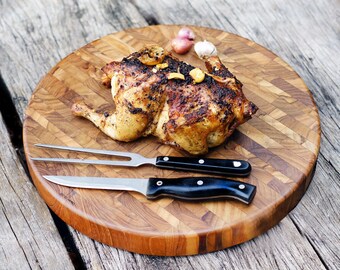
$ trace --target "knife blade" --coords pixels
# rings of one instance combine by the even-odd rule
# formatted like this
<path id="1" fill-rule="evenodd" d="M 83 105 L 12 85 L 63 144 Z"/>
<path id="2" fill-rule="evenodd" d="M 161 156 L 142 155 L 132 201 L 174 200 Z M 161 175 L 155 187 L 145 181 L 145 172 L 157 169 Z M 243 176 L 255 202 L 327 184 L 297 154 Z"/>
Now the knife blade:
<path id="1" fill-rule="evenodd" d="M 246 204 L 250 204 L 254 197 L 256 192 L 256 186 L 246 183 L 229 179 L 210 177 L 195 177 L 173 178 L 151 178 L 147 179 L 143 178 L 117 178 L 95 177 L 69 176 L 45 175 L 43 177 L 47 180 L 56 184 L 70 187 L 90 189 L 121 190 L 138 192 L 146 196 L 147 199 L 155 199 L 161 197 L 170 197 L 188 200 L 201 200 L 223 198 L 232 198 L 240 201 Z"/>
<path id="2" fill-rule="evenodd" d="M 153 165 L 159 168 L 190 171 L 228 176 L 245 177 L 249 175 L 251 171 L 251 167 L 250 163 L 244 160 L 232 159 L 219 159 L 199 157 L 185 157 L 163 156 L 159 156 L 155 158 L 147 158 L 141 155 L 133 153 L 87 148 L 72 147 L 46 144 L 35 144 L 35 146 L 40 147 L 88 153 L 130 158 L 130 160 L 123 161 L 119 160 L 101 160 L 81 159 L 59 158 L 38 157 L 30 158 L 34 161 L 58 162 L 63 163 L 95 164 L 100 165 L 123 166 L 136 167 L 147 164 Z"/>

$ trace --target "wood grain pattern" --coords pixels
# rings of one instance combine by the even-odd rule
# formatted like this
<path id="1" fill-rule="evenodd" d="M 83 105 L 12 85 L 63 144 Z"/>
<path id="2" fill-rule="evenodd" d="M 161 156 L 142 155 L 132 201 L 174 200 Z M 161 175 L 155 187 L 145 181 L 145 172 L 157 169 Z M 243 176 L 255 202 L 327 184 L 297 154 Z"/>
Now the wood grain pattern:
<path id="1" fill-rule="evenodd" d="M 45 203 L 37 193 L 34 186 L 29 179 L 19 161 L 14 150 L 11 146 L 7 132 L 0 132 L 0 225 L 0 242 L 2 246 L 0 249 L 0 269 L 72 269 L 73 265 L 67 253 L 67 251 L 52 220 L 48 209 Z M 0 114 L 0 130 L 4 131 L 5 129 L 2 116 Z M 60 257 L 65 258 L 60 261 Z"/>
<path id="2" fill-rule="evenodd" d="M 309 183 L 318 153 L 320 141 L 320 126 L 318 113 L 308 89 L 292 68 L 274 54 L 253 42 L 232 34 L 208 28 L 193 27 L 199 39 L 209 39 L 217 45 L 222 60 L 243 83 L 246 96 L 261 108 L 253 119 L 240 127 L 226 144 L 210 152 L 209 157 L 226 157 L 248 159 L 253 167 L 253 173 L 245 181 L 257 185 L 259 191 L 250 207 L 234 201 L 223 201 L 192 203 L 168 199 L 149 201 L 137 194 L 126 192 L 92 191 L 62 187 L 48 183 L 40 176 L 44 174 L 63 174 L 128 177 L 147 177 L 154 176 L 175 177 L 189 175 L 184 173 L 161 170 L 145 166 L 134 170 L 99 166 L 34 163 L 29 160 L 30 156 L 55 156 L 68 157 L 81 155 L 67 152 L 48 151 L 34 148 L 33 144 L 39 142 L 88 147 L 102 148 L 137 152 L 149 157 L 160 155 L 183 155 L 177 149 L 159 144 L 154 138 L 145 138 L 129 144 L 112 141 L 87 121 L 71 116 L 70 107 L 75 100 L 82 99 L 96 107 L 102 107 L 112 103 L 109 91 L 100 84 L 101 68 L 107 62 L 119 59 L 147 44 L 157 43 L 169 49 L 169 41 L 178 30 L 180 26 L 155 26 L 143 28 L 132 29 L 106 36 L 83 47 L 68 56 L 56 65 L 40 82 L 31 99 L 24 124 L 24 144 L 31 174 L 38 190 L 47 203 L 64 221 L 90 237 L 113 246 L 140 253 L 159 255 L 183 255 L 203 253 L 221 249 L 249 240 L 274 226 L 298 203 Z M 203 66 L 192 52 L 180 58 L 194 65 Z"/>

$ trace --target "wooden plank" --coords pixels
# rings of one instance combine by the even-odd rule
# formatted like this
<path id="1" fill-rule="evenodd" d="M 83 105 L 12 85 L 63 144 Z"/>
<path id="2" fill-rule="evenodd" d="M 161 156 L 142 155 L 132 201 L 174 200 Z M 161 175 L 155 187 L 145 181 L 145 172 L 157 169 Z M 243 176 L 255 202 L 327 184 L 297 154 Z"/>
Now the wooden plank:
<path id="1" fill-rule="evenodd" d="M 289 219 L 284 219 L 279 225 L 275 227 L 267 233 L 258 237 L 253 241 L 222 251 L 209 253 L 204 255 L 173 257 L 165 257 L 141 255 L 120 250 L 112 249 L 109 253 L 106 245 L 95 242 L 94 244 L 99 253 L 91 253 L 86 250 L 81 250 L 84 260 L 87 264 L 88 269 L 112 269 L 119 265 L 120 269 L 196 269 L 200 270 L 211 269 L 308 269 L 312 270 L 317 269 L 326 269 L 315 253 L 311 246 L 306 243 Z"/>
<path id="2" fill-rule="evenodd" d="M 320 155 L 318 161 L 313 181 L 304 197 L 296 208 L 291 212 L 290 217 L 300 232 L 302 236 L 308 240 L 324 263 L 329 269 L 340 269 L 340 249 L 339 245 L 340 241 L 340 233 L 339 229 L 340 215 L 340 201 L 338 198 L 338 193 L 340 189 L 339 174 L 334 173 L 332 166 L 325 158 L 323 155 Z"/>
<path id="3" fill-rule="evenodd" d="M 98 6 L 94 6 L 90 1 L 81 1 L 78 5 L 72 4 L 64 8 L 60 3 L 33 0 L 23 3 L 16 1 L 2 1 L 0 8 L 1 57 L 0 72 L 10 89 L 22 120 L 24 110 L 35 86 L 44 73 L 65 55 L 95 38 L 113 31 L 133 26 L 144 26 L 148 22 L 192 24 L 214 27 L 250 38 L 277 53 L 298 71 L 313 94 L 319 108 L 323 132 L 323 136 L 319 161 L 315 176 L 309 189 L 299 205 L 294 210 L 290 216 L 296 226 L 287 225 L 281 235 L 276 228 L 248 243 L 222 252 L 192 257 L 168 258 L 142 256 L 110 248 L 90 240 L 77 232 L 71 231 L 86 265 L 89 269 L 94 265 L 100 268 L 119 267 L 125 269 L 132 265 L 136 268 L 155 269 L 159 267 L 168 268 L 173 265 L 189 269 L 199 268 L 205 266 L 217 266 L 216 269 L 236 268 L 240 263 L 254 269 L 259 268 L 252 265 L 252 261 L 264 261 L 264 268 L 274 268 L 281 249 L 289 252 L 290 244 L 302 241 L 302 250 L 298 268 L 318 269 L 319 262 L 317 252 L 328 269 L 339 269 L 339 245 L 335 245 L 339 239 L 336 221 L 337 200 L 339 172 L 335 169 L 340 157 L 338 139 L 334 134 L 339 130 L 336 120 L 339 109 L 337 94 L 337 83 L 339 79 L 339 58 L 335 57 L 338 42 L 337 38 L 336 1 L 304 1 L 289 3 L 285 1 L 237 1 L 195 1 L 195 5 L 184 1 L 153 1 L 151 6 L 147 1 L 134 1 L 139 10 L 130 4 L 119 6 L 114 0 L 109 3 L 99 2 Z M 244 247 L 258 242 L 248 259 L 242 255 Z M 283 262 L 282 269 L 289 269 L 292 262 L 283 251 L 284 258 L 280 257 Z M 279 247 L 275 257 L 270 248 L 275 246 Z M 285 240 L 290 234 L 296 236 L 286 243 Z M 311 244 L 316 251 L 315 253 L 310 252 Z M 82 28 L 81 23 L 85 23 L 87 28 Z M 300 230 L 301 234 L 296 234 L 296 228 Z M 330 235 L 324 242 L 324 235 Z M 322 209 L 329 209 L 324 214 Z M 267 251 L 262 249 L 269 245 Z M 51 8 L 43 8 L 43 4 Z M 260 242 L 266 236 L 270 237 Z M 93 23 L 97 26 L 92 28 Z"/>
<path id="4" fill-rule="evenodd" d="M 37 193 L 35 188 L 27 176 L 12 146 L 1 115 L 0 117 L 0 178 L 0 265 L 1 269 L 72 269 L 73 265 L 52 219 L 49 210 L 44 202 Z"/>

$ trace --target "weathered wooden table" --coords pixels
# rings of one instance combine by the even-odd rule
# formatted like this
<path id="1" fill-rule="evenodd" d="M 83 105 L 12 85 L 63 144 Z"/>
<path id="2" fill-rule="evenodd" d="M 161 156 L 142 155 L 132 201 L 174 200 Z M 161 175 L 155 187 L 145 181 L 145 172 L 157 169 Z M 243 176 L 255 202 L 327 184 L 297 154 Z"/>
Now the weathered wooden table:
<path id="1" fill-rule="evenodd" d="M 82 1 L 70 2 L 30 0 L 26 1 L 15 1 L 0 2 L 0 32 L 1 36 L 0 65 L 0 131 L 0 248 L 0 269 L 70 269 L 74 268 L 101 269 L 340 269 L 340 200 L 336 192 L 340 192 L 339 169 L 340 160 L 339 133 L 339 86 L 340 78 L 339 1 L 296 1 L 290 4 L 282 0 L 260 2 L 246 1 L 121 1 Z M 225 250 L 202 255 L 175 257 L 160 257 L 135 254 L 101 244 L 76 231 L 51 213 L 31 182 L 25 163 L 21 133 L 25 109 L 38 82 L 50 68 L 71 52 L 95 39 L 110 33 L 133 27 L 140 27 L 154 24 L 179 24 L 211 27 L 240 35 L 262 45 L 277 54 L 297 71 L 312 93 L 319 111 L 322 131 L 321 146 L 314 177 L 306 193 L 296 208 L 276 226 L 264 234 L 248 242 Z"/>

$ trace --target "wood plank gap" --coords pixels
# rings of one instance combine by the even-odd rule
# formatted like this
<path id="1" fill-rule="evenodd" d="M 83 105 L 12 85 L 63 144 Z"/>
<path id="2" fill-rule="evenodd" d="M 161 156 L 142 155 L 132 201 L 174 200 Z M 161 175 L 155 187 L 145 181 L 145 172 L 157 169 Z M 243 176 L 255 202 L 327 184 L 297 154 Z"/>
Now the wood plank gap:
<path id="1" fill-rule="evenodd" d="M 307 240 L 317 256 L 325 268 L 325 269 L 329 270 L 330 269 L 324 260 L 321 255 L 318 251 L 317 247 L 314 246 L 312 241 L 309 239 L 308 235 L 303 234 L 302 230 L 300 229 L 298 225 L 295 221 L 293 217 L 290 217 L 290 219 L 294 225 L 301 236 Z"/>
<path id="2" fill-rule="evenodd" d="M 68 225 L 63 221 L 49 208 L 49 212 L 50 212 L 57 229 L 66 248 L 68 254 L 76 270 L 77 269 L 85 269 L 86 264 L 85 263 L 81 256 Z"/>
<path id="3" fill-rule="evenodd" d="M 324 152 L 320 151 L 319 154 L 331 167 L 338 175 L 340 175 L 340 171 L 339 170 L 336 166 L 332 161 L 332 159 L 326 158 L 328 157 L 324 155 Z M 323 139 L 326 140 L 327 140 L 327 137 L 325 133 L 323 132 L 322 131 Z M 335 147 L 328 139 L 328 143 L 335 149 Z"/>
<path id="4" fill-rule="evenodd" d="M 136 9 L 145 20 L 148 24 L 149 25 L 158 25 L 160 24 L 158 20 L 157 21 L 156 17 L 151 14 L 145 14 L 147 13 L 140 9 L 139 10 L 139 6 L 134 2 L 136 1 L 133 0 L 129 2 L 136 8 Z"/>
<path id="5" fill-rule="evenodd" d="M 5 83 L 1 75 L 0 76 L 0 111 L 12 144 L 18 156 L 19 160 L 30 180 L 32 181 L 28 169 L 27 165 L 23 146 L 22 133 L 23 126 L 18 113 L 15 107 L 15 105 L 8 88 Z M 71 233 L 67 225 L 57 216 L 49 209 L 49 213 L 50 212 L 57 229 L 67 250 L 71 260 L 74 265 L 76 269 L 85 269 L 85 263 L 82 259 Z"/>
<path id="6" fill-rule="evenodd" d="M 18 156 L 19 160 L 27 175 L 29 175 L 28 169 L 24 152 L 22 133 L 23 128 L 21 120 L 14 103 L 14 100 L 11 95 L 9 90 L 0 73 L 0 112 L 1 114 L 12 144 L 14 149 Z"/>
<path id="7" fill-rule="evenodd" d="M 10 138 L 12 144 L 17 152 L 19 148 L 23 149 L 22 136 L 22 124 L 18 113 L 15 107 L 13 99 L 1 75 L 0 76 L 0 113 L 1 113 Z"/>

